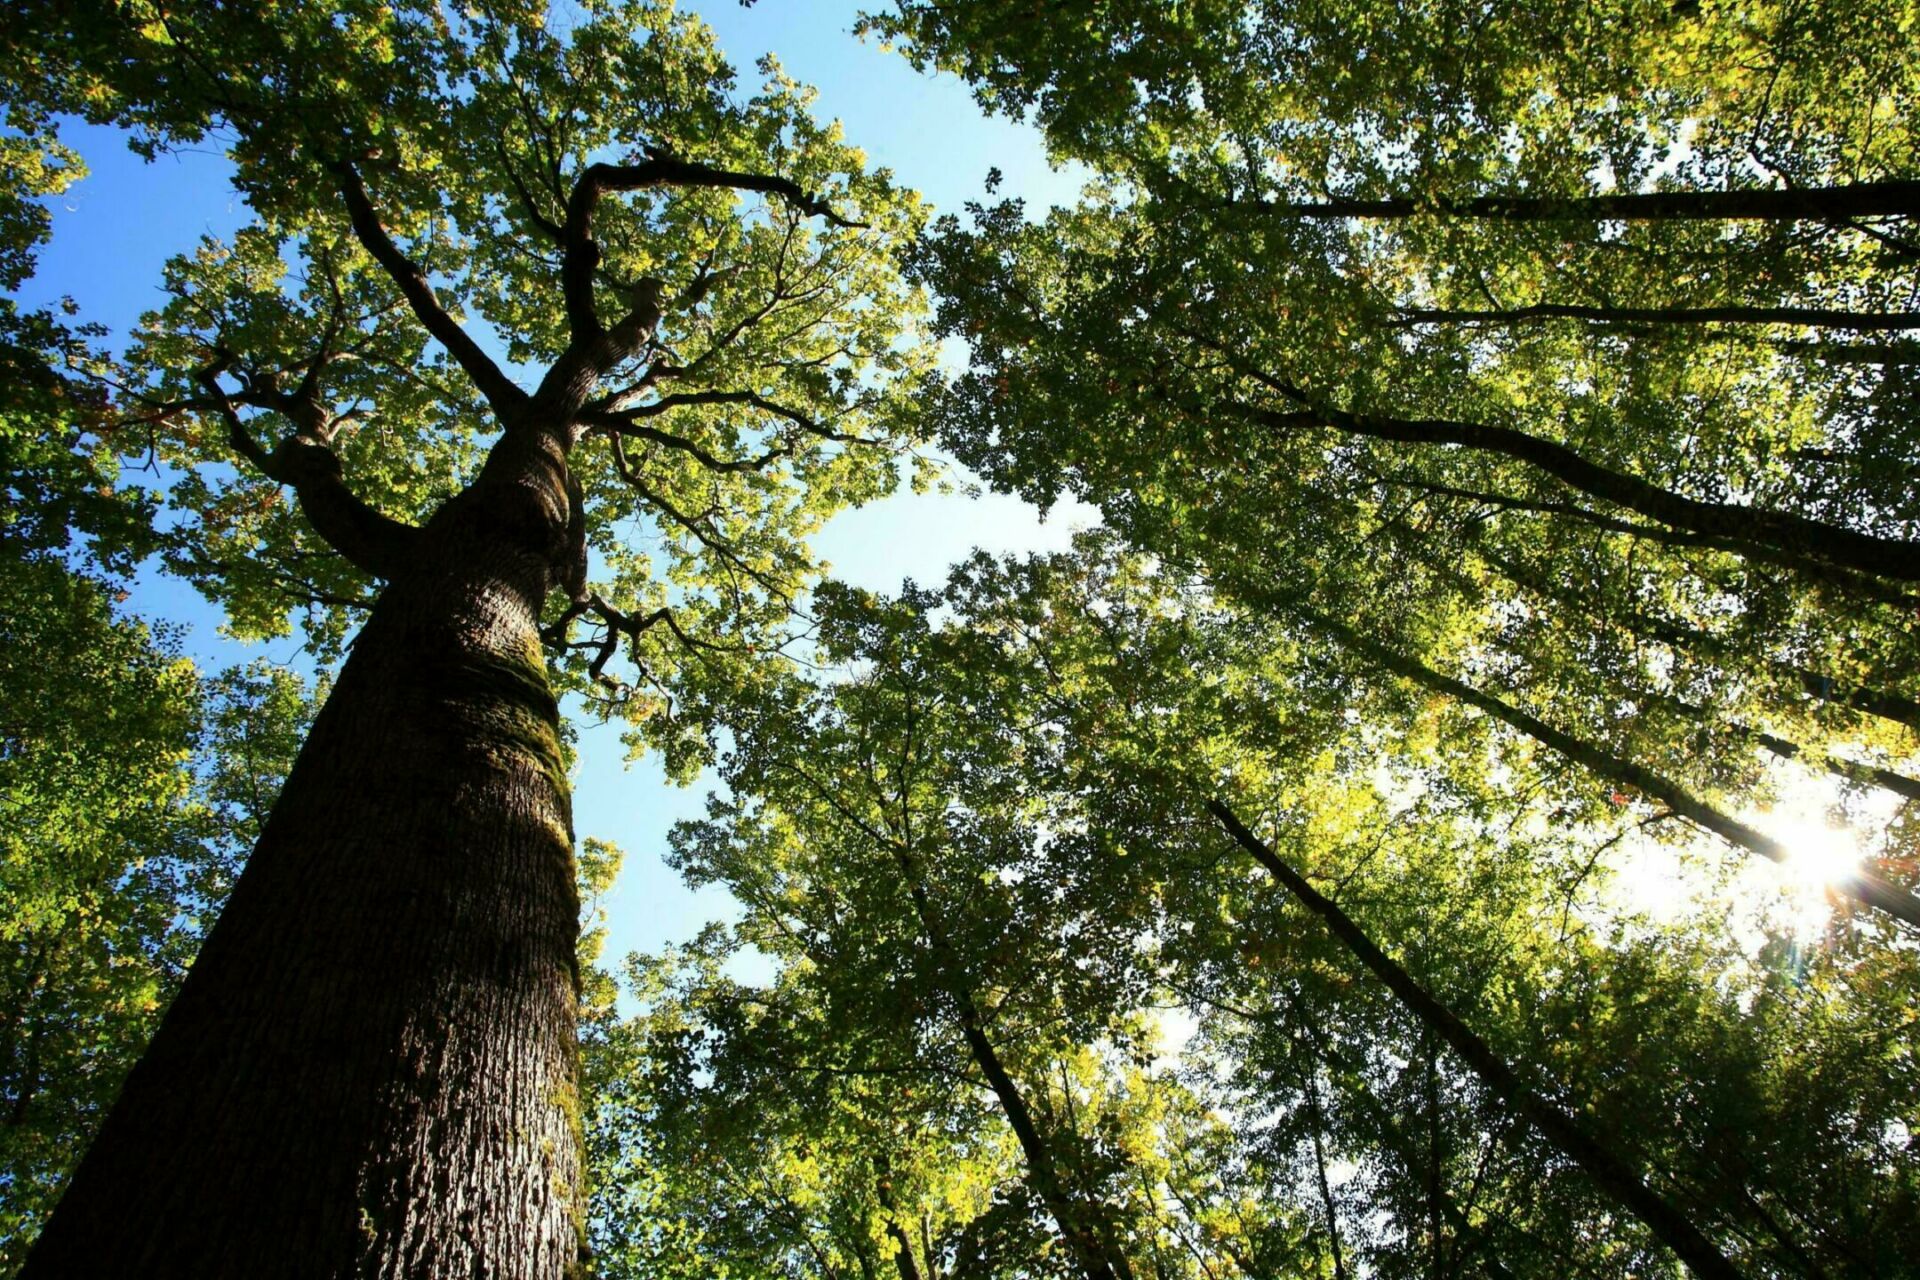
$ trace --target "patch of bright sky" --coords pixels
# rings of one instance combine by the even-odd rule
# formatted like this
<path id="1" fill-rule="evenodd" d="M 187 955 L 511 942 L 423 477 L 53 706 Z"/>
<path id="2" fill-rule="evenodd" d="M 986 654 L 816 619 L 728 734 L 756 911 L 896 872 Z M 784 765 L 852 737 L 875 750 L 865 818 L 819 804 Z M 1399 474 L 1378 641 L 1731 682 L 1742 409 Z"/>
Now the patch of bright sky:
<path id="1" fill-rule="evenodd" d="M 1775 801 L 1769 809 L 1736 815 L 1743 821 L 1781 841 L 1790 851 L 1786 862 L 1774 863 L 1703 832 L 1678 847 L 1638 834 L 1623 841 L 1609 864 L 1610 875 L 1593 904 L 1602 912 L 1624 912 L 1663 926 L 1694 917 L 1723 916 L 1734 940 L 1749 955 L 1756 954 L 1771 934 L 1812 944 L 1832 917 L 1836 891 L 1859 867 L 1897 808 L 1897 797 L 1883 791 L 1870 792 L 1843 815 L 1836 813 L 1839 788 L 1835 780 L 1780 761 L 1773 766 Z"/>
<path id="2" fill-rule="evenodd" d="M 1002 194 L 1024 198 L 1035 213 L 1074 201 L 1085 174 L 1050 167 L 1037 132 L 1015 121 L 985 117 L 956 78 L 916 74 L 904 59 L 850 34 L 861 5 L 819 0 L 764 0 L 750 9 L 730 2 L 683 6 L 708 20 L 748 94 L 757 84 L 754 62 L 773 52 L 791 76 L 818 89 L 817 113 L 842 121 L 848 140 L 943 212 L 958 212 L 967 200 L 983 200 L 989 168 L 1003 172 Z M 63 133 L 85 158 L 91 174 L 54 204 L 54 236 L 20 298 L 30 307 L 70 296 L 80 305 L 82 319 L 105 323 L 122 342 L 142 312 L 161 304 L 160 269 L 167 257 L 191 249 L 204 234 L 229 238 L 250 216 L 231 186 L 229 166 L 213 147 L 166 155 L 151 165 L 128 152 L 118 131 L 72 124 Z M 614 729 L 584 725 L 574 799 L 578 833 L 613 840 L 628 852 L 623 874 L 606 898 L 609 959 L 691 936 L 706 919 L 730 914 L 730 903 L 718 890 L 694 894 L 659 860 L 671 822 L 703 813 L 705 787 L 670 788 L 647 761 L 629 768 Z M 1074 530 L 1095 522 L 1092 511 L 1064 504 L 1043 521 L 1038 511 L 1011 496 L 904 493 L 832 520 L 815 544 L 839 577 L 878 590 L 897 590 L 905 577 L 930 585 L 944 582 L 949 566 L 978 547 L 1000 555 L 1062 549 Z M 218 636 L 218 616 L 184 583 L 152 571 L 140 575 L 129 607 L 143 616 L 183 624 L 188 652 L 210 670 L 263 653 L 277 662 L 308 669 L 296 639 L 247 650 Z"/>

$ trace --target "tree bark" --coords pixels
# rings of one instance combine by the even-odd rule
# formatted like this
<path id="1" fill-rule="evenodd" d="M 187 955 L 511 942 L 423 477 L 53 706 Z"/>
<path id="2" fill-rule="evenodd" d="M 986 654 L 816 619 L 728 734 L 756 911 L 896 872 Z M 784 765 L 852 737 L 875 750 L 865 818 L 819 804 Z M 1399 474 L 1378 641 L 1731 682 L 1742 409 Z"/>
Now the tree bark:
<path id="1" fill-rule="evenodd" d="M 1329 926 L 1330 931 L 1430 1030 L 1446 1042 L 1496 1095 L 1511 1103 L 1548 1140 L 1645 1226 L 1698 1276 L 1718 1280 L 1741 1280 L 1741 1272 L 1676 1208 L 1655 1192 L 1569 1113 L 1526 1085 L 1494 1050 L 1386 954 L 1338 906 L 1317 891 L 1267 845 L 1254 836 L 1222 802 L 1209 799 L 1207 808 L 1233 839 Z"/>
<path id="2" fill-rule="evenodd" d="M 219 921 L 26 1264 L 24 1277 L 230 1277 L 557 1278 L 577 1271 L 584 1234 L 575 1034 L 577 908 L 568 795 L 536 621 L 564 553 L 564 446 L 527 431 L 509 430 L 476 485 L 447 504 L 419 534 L 408 560 L 377 600 Z"/>

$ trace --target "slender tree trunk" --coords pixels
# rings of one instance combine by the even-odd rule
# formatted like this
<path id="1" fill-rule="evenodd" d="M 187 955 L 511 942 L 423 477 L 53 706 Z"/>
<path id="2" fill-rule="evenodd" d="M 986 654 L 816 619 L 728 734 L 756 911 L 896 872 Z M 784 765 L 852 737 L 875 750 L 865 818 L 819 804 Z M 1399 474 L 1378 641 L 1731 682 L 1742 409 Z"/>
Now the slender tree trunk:
<path id="1" fill-rule="evenodd" d="M 1491 195 L 1425 202 L 1411 198 L 1340 199 L 1312 202 L 1250 201 L 1234 203 L 1232 207 L 1254 209 L 1273 216 L 1296 218 L 1402 218 L 1424 213 L 1465 218 L 1528 222 L 1722 220 L 1830 221 L 1889 216 L 1920 216 L 1920 181 L 1896 180 L 1804 189 L 1752 189 L 1713 191 L 1624 193 L 1581 197 L 1543 197 Z"/>
<path id="2" fill-rule="evenodd" d="M 1911 800 L 1920 800 L 1920 781 L 1894 771 L 1833 755 L 1823 751 L 1815 751 L 1811 760 L 1827 772 L 1860 784 L 1878 787 Z M 1797 759 L 1805 751 L 1800 745 L 1767 733 L 1735 726 L 1737 731 L 1748 733 L 1764 749 L 1783 759 Z"/>
<path id="3" fill-rule="evenodd" d="M 1900 331 L 1920 329 L 1920 313 L 1888 313 L 1829 308 L 1732 304 L 1702 307 L 1631 308 L 1585 304 L 1543 303 L 1500 309 L 1402 308 L 1394 313 L 1401 324 L 1459 324 L 1501 326 L 1550 319 L 1574 319 L 1606 324 L 1641 325 L 1650 324 L 1689 325 L 1723 323 L 1773 324 L 1869 331 Z"/>
<path id="4" fill-rule="evenodd" d="M 1865 365 L 1908 365 L 1920 363 L 1920 346 L 1905 344 L 1854 344 L 1839 342 L 1820 342 L 1797 340 L 1781 340 L 1774 345 L 1781 351 L 1810 357 L 1823 363 Z"/>
<path id="5" fill-rule="evenodd" d="M 1295 414 L 1242 405 L 1240 411 L 1276 427 L 1324 426 L 1350 434 L 1398 443 L 1452 445 L 1512 458 L 1550 474 L 1574 489 L 1681 529 L 1712 537 L 1757 544 L 1895 579 L 1920 580 L 1920 543 L 1872 535 L 1788 512 L 1693 499 L 1591 461 L 1566 445 L 1508 427 L 1440 419 L 1402 419 L 1355 413 L 1311 404 Z"/>
<path id="6" fill-rule="evenodd" d="M 977 1009 L 967 992 L 953 993 L 960 1006 L 961 1031 L 971 1054 L 1001 1104 L 1025 1156 L 1034 1189 L 1061 1228 L 1087 1280 L 1131 1280 L 1131 1272 L 1124 1259 L 1098 1232 L 1060 1177 L 1048 1143 L 1035 1120 L 1021 1090 L 1005 1068 L 993 1044 L 985 1035 Z"/>
<path id="7" fill-rule="evenodd" d="M 923 1280 L 913 1249 L 911 1240 L 902 1226 L 892 1193 L 890 1169 L 884 1157 L 875 1160 L 877 1201 L 885 1216 L 884 1228 L 895 1249 L 895 1262 L 901 1280 Z"/>
<path id="8" fill-rule="evenodd" d="M 1047 1136 L 1043 1134 L 1021 1089 L 1011 1076 L 988 1035 L 967 977 L 927 894 L 914 856 L 903 843 L 891 847 L 938 968 L 942 992 L 953 1004 L 965 1044 L 999 1102 L 1025 1157 L 1030 1185 L 1059 1228 L 1086 1280 L 1133 1280 L 1124 1254 L 1098 1228 L 1096 1216 L 1074 1196 L 1061 1178 Z"/>
<path id="9" fill-rule="evenodd" d="M 1583 598 L 1575 584 L 1551 584 L 1505 557 L 1477 546 L 1473 552 L 1518 587 L 1603 620 L 1612 621 L 1638 635 L 1672 647 L 1740 662 L 1743 658 L 1735 645 L 1701 630 L 1633 610 L 1612 612 L 1602 603 Z M 1920 702 L 1896 693 L 1840 681 L 1810 669 L 1776 659 L 1761 657 L 1759 663 L 1788 683 L 1797 684 L 1802 691 L 1818 699 L 1845 706 L 1920 730 Z"/>
<path id="10" fill-rule="evenodd" d="M 1330 1184 L 1324 1140 L 1325 1119 L 1320 1103 L 1316 1077 L 1320 1066 L 1316 1056 L 1301 1074 L 1308 1105 L 1317 1182 L 1326 1218 L 1335 1280 L 1346 1280 L 1347 1274 L 1344 1261 L 1336 1202 Z"/>
<path id="11" fill-rule="evenodd" d="M 1414 658 L 1367 639 L 1329 617 L 1295 607 L 1298 617 L 1386 670 L 1476 708 L 1540 742 L 1616 785 L 1634 788 L 1735 845 L 1776 862 L 1787 862 L 1791 852 L 1785 845 L 1708 804 L 1672 780 L 1549 725 L 1525 711 L 1422 664 Z M 1920 897 L 1872 872 L 1861 868 L 1833 887 L 1908 924 L 1920 927 Z"/>
<path id="12" fill-rule="evenodd" d="M 1433 1033 L 1446 1042 L 1496 1095 L 1508 1101 L 1550 1142 L 1585 1171 L 1596 1184 L 1643 1223 L 1698 1276 L 1718 1280 L 1741 1280 L 1741 1273 L 1685 1216 L 1651 1188 L 1571 1115 L 1526 1085 L 1493 1049 L 1386 954 L 1339 907 L 1316 890 L 1218 800 L 1208 800 L 1207 808 L 1233 839 L 1329 926 L 1330 931 Z"/>
<path id="13" fill-rule="evenodd" d="M 1343 1065 L 1358 1085 L 1346 1095 L 1364 1104 L 1382 1135 L 1382 1141 L 1412 1176 L 1423 1163 L 1416 1152 L 1414 1141 L 1405 1133 L 1400 1117 L 1378 1099 L 1364 1081 L 1364 1073 L 1342 1059 L 1338 1051 L 1326 1041 L 1312 1022 L 1304 1018 L 1298 1023 L 1311 1043 L 1312 1051 L 1328 1062 Z M 1505 1220 L 1490 1214 L 1478 1225 L 1444 1188 L 1441 1202 L 1446 1221 L 1461 1246 L 1456 1252 L 1456 1261 L 1473 1260 L 1493 1280 L 1513 1280 L 1512 1275 L 1494 1254 L 1488 1221 L 1506 1226 Z"/>
<path id="14" fill-rule="evenodd" d="M 566 510 L 561 449 L 509 432 L 476 487 L 442 507 L 376 603 L 216 926 L 26 1265 L 25 1277 L 125 1277 L 254 1280 L 258 1277 L 557 1278 L 577 1269 L 583 1230 L 575 1032 L 577 910 L 568 796 L 535 620 L 562 558 Z"/>

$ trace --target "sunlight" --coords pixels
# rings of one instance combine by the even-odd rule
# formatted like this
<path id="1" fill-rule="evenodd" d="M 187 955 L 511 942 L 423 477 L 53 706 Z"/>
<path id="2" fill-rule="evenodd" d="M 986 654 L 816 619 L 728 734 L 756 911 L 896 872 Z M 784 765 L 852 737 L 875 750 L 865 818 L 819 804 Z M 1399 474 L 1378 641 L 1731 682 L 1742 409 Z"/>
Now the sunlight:
<path id="1" fill-rule="evenodd" d="M 1777 836 L 1788 849 L 1788 858 L 1780 864 L 1783 891 L 1803 904 L 1825 906 L 1827 891 L 1843 883 L 1857 871 L 1864 856 L 1858 833 L 1850 827 L 1842 827 L 1817 819 L 1797 819 L 1776 826 Z"/>
<path id="2" fill-rule="evenodd" d="M 1835 824 L 1830 815 L 1837 795 L 1828 781 L 1785 770 L 1778 777 L 1777 802 L 1768 810 L 1743 813 L 1740 820 L 1778 840 L 1788 855 L 1778 863 L 1731 853 L 1721 842 L 1702 832 L 1680 847 L 1643 836 L 1625 840 L 1610 860 L 1612 876 L 1599 896 L 1605 905 L 1665 926 L 1702 912 L 1725 913 L 1736 935 L 1757 948 L 1768 934 L 1784 930 L 1806 941 L 1823 931 L 1833 913 L 1833 892 L 1860 868 L 1874 833 L 1891 817 L 1891 805 L 1872 800 L 1855 806 L 1853 824 Z"/>

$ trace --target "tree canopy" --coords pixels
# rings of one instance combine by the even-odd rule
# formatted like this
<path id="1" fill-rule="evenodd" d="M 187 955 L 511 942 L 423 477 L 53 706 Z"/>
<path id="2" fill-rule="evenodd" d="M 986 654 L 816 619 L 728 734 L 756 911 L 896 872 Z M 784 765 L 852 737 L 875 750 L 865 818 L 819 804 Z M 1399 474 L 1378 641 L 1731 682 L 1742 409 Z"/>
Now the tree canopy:
<path id="1" fill-rule="evenodd" d="M 279 1240 L 309 1240 L 312 1274 L 1136 1279 L 1388 1276 L 1904 1276 L 1920 1252 L 1919 508 L 1916 504 L 1920 10 L 1816 3 L 1376 4 L 1350 0 L 1070 0 L 1029 9 L 900 1 L 860 28 L 1034 127 L 1090 180 L 1077 203 L 1040 212 L 1010 190 L 939 217 L 864 158 L 771 58 L 744 87 L 701 22 L 665 3 L 21 5 L 0 23 L 10 127 L 0 146 L 0 279 L 18 285 L 76 159 L 58 139 L 63 112 L 122 127 L 140 149 L 223 148 L 253 221 L 171 259 L 156 309 L 115 349 L 81 317 L 3 311 L 5 782 L 8 987 L 0 1265 L 12 1273 L 68 1176 L 78 1134 L 101 1130 L 25 1274 L 158 1264 L 157 1274 L 256 1274 Z M 598 911 L 622 852 L 572 830 L 561 700 L 716 788 L 669 858 L 738 908 L 678 945 L 603 967 Z M 945 582 L 878 593 L 823 579 L 807 542 L 830 513 L 930 478 L 932 443 L 995 489 L 1100 513 L 1067 553 L 965 560 Z M 299 632 L 328 674 L 317 691 L 265 666 L 204 678 L 112 597 L 145 556 L 195 584 L 243 640 Z M 164 495 L 115 473 L 134 454 L 161 469 Z M 93 1238 L 125 1212 L 125 1253 Z"/>

